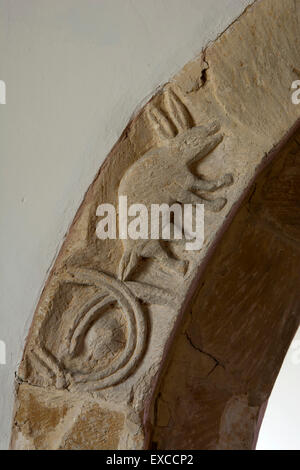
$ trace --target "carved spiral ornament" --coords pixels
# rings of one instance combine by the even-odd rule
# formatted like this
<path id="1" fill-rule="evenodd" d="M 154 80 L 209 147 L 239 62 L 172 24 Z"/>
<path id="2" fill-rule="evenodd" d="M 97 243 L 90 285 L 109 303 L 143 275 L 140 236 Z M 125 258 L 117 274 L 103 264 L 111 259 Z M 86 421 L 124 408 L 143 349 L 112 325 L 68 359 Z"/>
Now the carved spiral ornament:
<path id="1" fill-rule="evenodd" d="M 82 268 L 69 269 L 64 277 L 67 282 L 74 282 L 84 286 L 94 286 L 99 290 L 82 305 L 80 305 L 67 339 L 67 351 L 64 358 L 54 358 L 49 354 L 41 341 L 39 349 L 36 354 L 39 360 L 45 363 L 56 376 L 56 386 L 60 388 L 66 386 L 81 390 L 98 390 L 112 386 L 122 381 L 134 370 L 144 351 L 147 337 L 147 322 L 138 300 L 124 282 L 118 280 L 104 273 Z M 66 360 L 70 362 L 80 355 L 81 344 L 87 336 L 92 324 L 104 315 L 111 315 L 110 307 L 115 304 L 122 312 L 126 333 L 123 348 L 115 354 L 115 358 L 103 367 L 86 371 L 86 367 L 66 368 L 63 364 Z M 101 344 L 105 339 L 100 336 L 96 341 Z"/>

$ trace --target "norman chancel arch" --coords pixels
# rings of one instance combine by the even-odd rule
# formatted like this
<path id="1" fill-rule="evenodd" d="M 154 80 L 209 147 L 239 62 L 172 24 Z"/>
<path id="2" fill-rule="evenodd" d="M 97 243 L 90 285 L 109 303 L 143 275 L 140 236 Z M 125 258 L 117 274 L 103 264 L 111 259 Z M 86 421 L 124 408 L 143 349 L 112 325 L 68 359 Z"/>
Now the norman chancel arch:
<path id="1" fill-rule="evenodd" d="M 219 38 L 195 60 L 187 64 L 132 120 L 104 163 L 84 199 L 49 277 L 36 310 L 18 373 L 16 403 L 11 447 L 21 449 L 253 449 L 268 398 L 285 354 L 299 323 L 300 155 L 300 135 L 297 129 L 300 106 L 292 103 L 292 83 L 300 78 L 300 0 L 263 0 L 256 2 Z M 181 243 L 156 240 L 101 240 L 96 237 L 97 207 L 102 203 L 117 204 L 119 195 L 127 195 L 129 203 L 205 203 L 205 240 L 201 251 L 185 251 Z"/>

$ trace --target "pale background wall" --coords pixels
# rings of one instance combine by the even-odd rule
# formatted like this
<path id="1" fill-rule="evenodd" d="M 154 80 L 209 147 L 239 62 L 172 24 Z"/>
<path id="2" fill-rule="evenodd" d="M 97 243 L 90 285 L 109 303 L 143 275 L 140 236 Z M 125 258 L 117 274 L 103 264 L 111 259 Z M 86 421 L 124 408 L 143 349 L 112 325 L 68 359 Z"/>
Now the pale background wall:
<path id="1" fill-rule="evenodd" d="M 0 319 L 0 340 L 5 340 L 7 347 L 7 365 L 0 365 L 0 448 L 7 448 L 12 414 L 14 373 L 20 360 L 25 338 L 48 270 L 89 184 L 109 151 L 120 135 L 134 110 L 155 90 L 220 33 L 241 13 L 252 0 L 0 0 L 0 78 L 7 84 L 7 105 L 0 105 L 0 151 L 1 159 L 0 202 L 1 230 L 0 234 L 1 266 L 0 293 L 1 308 Z M 291 403 L 294 391 L 289 386 L 300 366 L 289 369 L 288 374 L 282 378 Z M 297 430 L 293 429 L 289 437 L 296 442 Z M 279 429 L 278 422 L 270 425 L 266 422 L 265 431 L 275 426 Z M 286 420 L 294 418 L 295 410 L 291 414 Z"/>

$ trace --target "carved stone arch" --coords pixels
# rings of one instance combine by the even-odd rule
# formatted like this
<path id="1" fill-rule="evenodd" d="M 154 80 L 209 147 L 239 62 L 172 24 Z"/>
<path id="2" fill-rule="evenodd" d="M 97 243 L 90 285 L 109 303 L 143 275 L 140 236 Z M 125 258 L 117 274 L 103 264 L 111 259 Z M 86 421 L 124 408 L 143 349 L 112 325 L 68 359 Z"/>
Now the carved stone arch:
<path id="1" fill-rule="evenodd" d="M 153 445 L 162 448 L 250 448 L 253 444 L 261 412 L 298 323 L 299 301 L 295 291 L 281 317 L 280 298 L 266 322 L 269 327 L 274 317 L 275 326 L 265 355 L 269 358 L 277 341 L 276 359 L 269 366 L 263 362 L 257 370 L 253 363 L 253 354 L 245 354 L 245 330 L 265 334 L 263 314 L 251 316 L 251 304 L 244 319 L 232 315 L 235 305 L 236 286 L 246 287 L 256 273 L 254 260 L 260 254 L 264 280 L 270 271 L 269 260 L 275 252 L 278 265 L 282 262 L 297 287 L 299 231 L 298 219 L 289 220 L 290 209 L 297 205 L 299 167 L 297 141 L 293 140 L 271 168 L 270 174 L 258 175 L 283 147 L 299 125 L 300 107 L 292 103 L 292 83 L 300 77 L 300 2 L 292 0 L 263 0 L 254 3 L 225 33 L 206 49 L 200 57 L 188 64 L 134 117 L 104 163 L 84 199 L 52 270 L 38 304 L 17 376 L 17 392 L 11 448 L 61 449 L 82 448 L 139 449 Z M 168 243 L 156 240 L 101 240 L 96 237 L 97 207 L 102 203 L 110 203 L 117 207 L 121 196 L 127 196 L 128 204 L 143 203 L 148 208 L 155 203 L 205 203 L 205 239 L 201 250 L 186 253 L 184 245 L 173 240 Z M 203 420 L 188 438 L 186 417 L 182 412 L 174 421 L 174 410 L 181 400 L 191 413 L 195 410 Z M 282 184 L 293 202 L 288 211 L 272 212 L 273 203 L 281 201 Z M 189 359 L 198 374 L 189 376 L 189 367 L 180 388 L 178 374 Z M 247 272 L 242 253 L 250 245 L 255 257 Z M 229 329 L 222 314 L 222 304 L 228 316 Z M 261 384 L 263 375 L 269 376 L 267 386 Z M 251 362 L 254 371 L 243 372 Z M 252 188 L 256 179 L 258 189 L 254 195 Z M 251 276 L 239 285 L 239 277 Z M 283 249 L 289 261 L 284 265 Z M 221 243 L 222 235 L 234 221 Z M 243 201 L 244 205 L 232 221 Z"/>
<path id="2" fill-rule="evenodd" d="M 168 356 L 168 363 L 151 401 L 151 420 L 152 426 L 149 430 L 149 447 L 159 449 L 254 449 L 262 419 L 276 378 L 288 348 L 299 326 L 300 308 L 300 128 L 290 139 L 254 182 L 246 198 L 204 269 L 198 282 L 196 292 Z"/>

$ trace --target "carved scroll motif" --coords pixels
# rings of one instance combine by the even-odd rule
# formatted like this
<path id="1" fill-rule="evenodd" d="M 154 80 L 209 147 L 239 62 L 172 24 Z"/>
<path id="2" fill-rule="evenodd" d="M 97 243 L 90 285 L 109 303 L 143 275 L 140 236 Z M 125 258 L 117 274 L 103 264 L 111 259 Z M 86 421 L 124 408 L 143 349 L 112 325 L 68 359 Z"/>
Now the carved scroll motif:
<path id="1" fill-rule="evenodd" d="M 153 284 L 130 280 L 141 258 L 152 258 L 168 276 L 183 276 L 186 270 L 186 261 L 172 256 L 165 249 L 159 240 L 134 240 L 130 239 L 123 240 L 124 251 L 119 266 L 119 279 L 98 271 L 81 267 L 66 267 L 66 271 L 59 275 L 59 282 L 93 288 L 93 291 L 79 300 L 79 305 L 72 305 L 59 314 L 54 310 L 46 317 L 40 329 L 38 340 L 34 349 L 30 354 L 32 361 L 45 369 L 57 388 L 94 391 L 116 385 L 132 374 L 143 356 L 147 341 L 147 319 L 141 303 L 176 305 L 176 295 Z M 164 203 L 171 205 L 176 202 L 193 204 L 202 203 L 209 211 L 220 211 L 227 202 L 224 198 L 208 199 L 203 193 L 214 191 L 232 183 L 232 175 L 227 175 L 216 181 L 209 181 L 194 176 L 190 170 L 189 165 L 203 158 L 219 144 L 223 138 L 216 123 L 212 123 L 206 127 L 196 126 L 193 116 L 175 91 L 170 86 L 164 94 L 164 109 L 149 105 L 148 114 L 152 128 L 162 142 L 161 146 L 151 150 L 136 161 L 123 175 L 119 188 L 119 195 L 127 195 L 129 204 L 140 202 L 149 209 L 152 203 Z M 49 315 L 62 316 L 56 326 L 61 335 L 63 346 L 55 349 L 48 340 L 48 327 Z M 90 359 L 93 351 L 107 349 L 111 354 L 111 360 L 101 360 L 101 354 L 96 354 L 97 358 Z M 104 322 L 101 329 L 97 323 L 107 316 L 111 318 L 111 323 Z M 90 340 L 90 332 L 93 328 L 97 337 Z"/>

